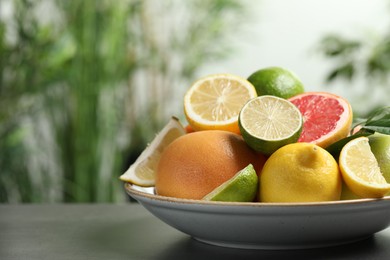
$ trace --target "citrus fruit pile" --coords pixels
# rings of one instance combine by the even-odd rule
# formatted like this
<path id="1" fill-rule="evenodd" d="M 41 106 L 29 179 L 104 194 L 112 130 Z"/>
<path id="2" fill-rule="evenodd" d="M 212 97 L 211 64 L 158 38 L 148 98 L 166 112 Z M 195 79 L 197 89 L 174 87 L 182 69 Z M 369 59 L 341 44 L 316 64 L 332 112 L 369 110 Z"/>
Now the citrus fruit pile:
<path id="1" fill-rule="evenodd" d="M 173 117 L 138 158 L 120 178 L 123 181 L 146 187 L 155 187 L 156 195 L 197 200 L 237 202 L 309 202 L 332 201 L 343 199 L 379 198 L 390 194 L 390 135 L 377 133 L 375 129 L 384 130 L 390 119 L 390 109 L 377 113 L 370 122 L 359 131 L 352 131 L 353 112 L 350 104 L 346 99 L 331 93 L 323 92 L 305 92 L 303 83 L 294 73 L 284 68 L 276 67 L 268 67 L 256 71 L 247 78 L 229 74 L 216 74 L 203 77 L 193 83 L 188 89 L 183 99 L 186 122 L 182 125 L 177 118 Z M 376 129 L 375 122 L 380 126 Z"/>

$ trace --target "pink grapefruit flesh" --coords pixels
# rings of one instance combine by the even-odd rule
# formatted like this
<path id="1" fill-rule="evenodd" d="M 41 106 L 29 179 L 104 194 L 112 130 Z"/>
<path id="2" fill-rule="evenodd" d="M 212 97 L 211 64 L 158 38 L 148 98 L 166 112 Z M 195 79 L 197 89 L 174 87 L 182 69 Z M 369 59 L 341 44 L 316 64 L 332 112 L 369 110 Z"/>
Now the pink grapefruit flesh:
<path id="1" fill-rule="evenodd" d="M 304 142 L 313 143 L 322 147 L 325 148 L 331 144 L 347 136 L 348 136 L 352 122 L 352 110 L 348 101 L 341 97 L 330 93 L 322 92 L 305 92 L 307 93 L 300 94 L 289 99 L 292 103 L 298 107 L 302 114 L 304 119 L 303 129 L 298 142 Z"/>

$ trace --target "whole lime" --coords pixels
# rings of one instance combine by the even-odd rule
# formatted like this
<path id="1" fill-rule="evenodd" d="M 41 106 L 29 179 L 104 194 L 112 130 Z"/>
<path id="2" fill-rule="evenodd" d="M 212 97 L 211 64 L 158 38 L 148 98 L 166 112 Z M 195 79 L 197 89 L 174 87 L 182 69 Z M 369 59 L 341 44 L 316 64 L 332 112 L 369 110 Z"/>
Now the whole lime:
<path id="1" fill-rule="evenodd" d="M 375 133 L 375 134 L 368 137 L 371 150 L 374 154 L 376 159 L 377 159 L 380 169 L 387 182 L 390 183 L 390 135 L 381 134 L 379 133 Z"/>
<path id="2" fill-rule="evenodd" d="M 291 71 L 287 69 L 279 67 L 269 67 L 267 68 L 261 69 L 255 72 L 248 77 L 248 81 L 252 83 L 256 89 L 258 95 L 271 95 L 287 99 L 296 95 L 304 92 L 304 87 L 300 79 Z"/>

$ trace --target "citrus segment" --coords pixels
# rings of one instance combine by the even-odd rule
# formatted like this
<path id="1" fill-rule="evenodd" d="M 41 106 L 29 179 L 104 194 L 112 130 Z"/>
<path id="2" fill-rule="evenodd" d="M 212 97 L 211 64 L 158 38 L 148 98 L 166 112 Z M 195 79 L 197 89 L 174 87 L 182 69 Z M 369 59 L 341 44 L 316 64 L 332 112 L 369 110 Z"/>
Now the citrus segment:
<path id="1" fill-rule="evenodd" d="M 230 179 L 222 184 L 216 188 L 211 192 L 204 197 L 203 200 L 214 201 L 244 202 L 251 202 L 255 199 L 258 188 L 258 177 L 254 168 L 252 164 L 250 164 L 240 171 Z"/>
<path id="2" fill-rule="evenodd" d="M 322 148 L 316 145 L 308 143 L 295 143 L 284 146 L 271 155 L 266 162 L 260 175 L 260 183 L 259 196 L 261 202 L 307 202 L 332 201 L 340 199 L 342 181 L 337 162 L 332 155 Z"/>
<path id="3" fill-rule="evenodd" d="M 348 136 L 351 127 L 353 114 L 349 102 L 343 98 L 330 93 L 320 92 L 308 92 L 293 97 L 289 99 L 292 103 L 298 107 L 302 114 L 304 119 L 303 129 L 298 142 L 308 142 L 316 144 L 324 148 L 341 139 Z"/>
<path id="4" fill-rule="evenodd" d="M 238 124 L 237 122 L 239 113 L 242 107 L 248 100 L 257 96 L 256 91 L 253 85 L 245 79 L 234 75 L 226 74 L 215 74 L 200 79 L 192 85 L 185 95 L 184 100 L 184 113 L 189 123 L 195 131 L 204 130 L 224 130 L 239 133 Z"/>
<path id="5" fill-rule="evenodd" d="M 254 167 L 256 172 L 260 172 L 265 160 L 264 156 L 258 154 L 247 145 L 240 135 L 226 131 L 216 130 L 206 130 L 191 133 L 178 138 L 169 145 L 163 153 L 159 162 L 156 177 L 156 193 L 163 196 L 191 199 L 201 199 L 217 187 L 234 176 L 238 172 L 251 163 Z"/>
<path id="6" fill-rule="evenodd" d="M 376 159 L 370 148 L 368 137 L 359 137 L 347 143 L 343 148 L 340 154 L 339 163 L 343 178 L 346 184 L 351 191 L 362 198 L 375 198 L 382 197 L 390 191 L 390 184 L 387 183 L 381 172 Z"/>
<path id="7" fill-rule="evenodd" d="M 296 95 L 304 92 L 304 87 L 302 83 L 298 77 L 292 72 L 286 69 L 279 67 L 269 67 L 267 68 L 261 69 L 255 72 L 248 77 L 248 81 L 252 83 L 256 89 L 258 95 L 272 95 L 283 98 L 289 98 Z"/>
<path id="8" fill-rule="evenodd" d="M 121 181 L 133 183 L 140 186 L 149 187 L 155 185 L 155 175 L 157 168 L 158 163 L 160 159 L 161 155 L 164 150 L 172 141 L 185 134 L 185 130 L 177 118 L 173 117 L 166 125 L 141 154 L 134 163 L 130 166 L 126 172 L 119 177 Z"/>
<path id="9" fill-rule="evenodd" d="M 239 116 L 239 124 L 242 136 L 248 144 L 250 146 L 255 150 L 267 155 L 271 154 L 279 148 L 287 144 L 295 142 L 298 140 L 302 127 L 302 117 L 300 111 L 290 102 L 284 99 L 273 96 L 264 95 L 253 99 L 246 103 L 242 109 Z"/>

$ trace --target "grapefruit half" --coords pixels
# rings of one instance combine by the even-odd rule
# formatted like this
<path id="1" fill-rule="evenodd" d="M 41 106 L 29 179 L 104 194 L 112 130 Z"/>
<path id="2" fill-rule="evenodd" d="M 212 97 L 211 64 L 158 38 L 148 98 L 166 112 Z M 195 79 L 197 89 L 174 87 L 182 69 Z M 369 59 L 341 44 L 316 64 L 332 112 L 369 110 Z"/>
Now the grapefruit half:
<path id="1" fill-rule="evenodd" d="M 345 99 L 337 95 L 325 92 L 305 92 L 307 93 L 300 94 L 289 99 L 294 105 L 296 105 L 301 112 L 304 119 L 303 129 L 298 142 L 305 142 L 312 143 L 324 148 L 339 140 L 348 136 L 350 131 L 353 115 L 350 103 Z"/>

